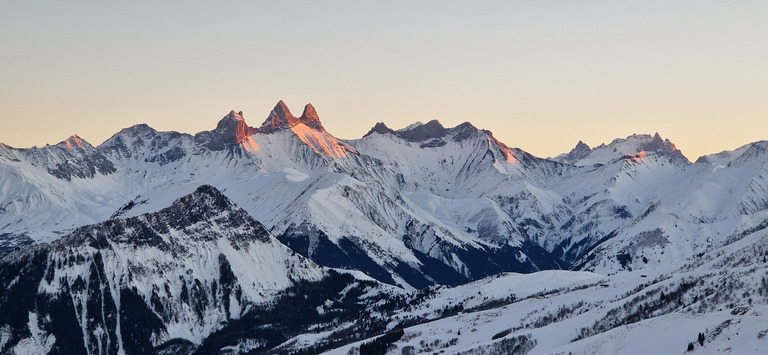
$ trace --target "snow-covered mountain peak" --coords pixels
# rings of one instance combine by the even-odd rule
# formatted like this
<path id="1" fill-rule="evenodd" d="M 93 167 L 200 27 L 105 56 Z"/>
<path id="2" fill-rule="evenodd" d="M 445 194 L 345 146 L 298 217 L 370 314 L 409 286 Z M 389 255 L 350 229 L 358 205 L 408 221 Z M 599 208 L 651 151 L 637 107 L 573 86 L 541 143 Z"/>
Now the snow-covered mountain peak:
<path id="1" fill-rule="evenodd" d="M 624 139 L 614 139 L 609 145 L 605 146 L 604 144 L 599 147 L 615 148 L 627 154 L 635 154 L 641 151 L 659 151 L 667 153 L 672 152 L 677 150 L 674 144 L 668 139 L 663 139 L 657 131 L 653 136 L 646 134 L 634 134 Z"/>
<path id="2" fill-rule="evenodd" d="M 193 192 L 173 202 L 170 208 L 185 211 L 184 217 L 205 220 L 219 214 L 236 208 L 234 204 L 216 188 L 210 185 L 206 184 L 200 186 Z"/>
<path id="3" fill-rule="evenodd" d="M 722 167 L 732 165 L 739 165 L 741 161 L 742 163 L 760 155 L 765 152 L 768 145 L 768 141 L 760 141 L 747 144 L 730 151 L 723 151 L 715 154 L 703 155 L 696 160 L 696 163 L 704 163 L 717 165 Z"/>
<path id="4" fill-rule="evenodd" d="M 634 134 L 626 138 L 619 138 L 615 139 L 609 144 L 602 144 L 590 150 L 586 144 L 578 144 L 571 152 L 556 157 L 555 160 L 580 166 L 584 166 L 598 164 L 605 164 L 627 156 L 634 156 L 642 152 L 654 152 L 666 155 L 674 161 L 685 162 L 689 162 L 687 158 L 676 147 L 669 139 L 663 139 L 658 132 L 652 136 L 647 134 Z"/>
<path id="5" fill-rule="evenodd" d="M 363 137 L 364 138 L 369 136 L 374 133 L 383 134 L 389 133 L 394 135 L 395 131 L 389 128 L 385 123 L 381 122 L 377 122 Z"/>
<path id="6" fill-rule="evenodd" d="M 166 201 L 174 194 L 157 196 L 155 200 L 137 199 L 130 201 L 124 205 L 111 216 L 109 220 L 128 219 L 143 216 L 162 214 L 172 216 L 170 226 L 175 226 L 187 227 L 203 221 L 211 221 L 215 222 L 223 217 L 229 219 L 240 219 L 241 217 L 232 215 L 236 213 L 246 215 L 247 213 L 243 211 L 216 188 L 206 183 L 197 187 L 191 192 L 183 192 L 187 187 L 178 188 L 176 192 L 182 192 L 181 197 L 175 197 L 169 206 Z M 168 206 L 159 210 L 160 206 Z"/>
<path id="7" fill-rule="evenodd" d="M 587 144 L 580 140 L 571 152 L 577 151 L 576 152 L 582 151 L 591 152 L 591 149 Z"/>
<path id="8" fill-rule="evenodd" d="M 74 134 L 73 135 L 69 137 L 65 140 L 57 144 L 56 145 L 56 146 L 66 148 L 70 148 L 79 147 L 83 148 L 92 147 L 91 144 L 81 138 L 78 135 Z"/>
<path id="9" fill-rule="evenodd" d="M 119 137 L 129 137 L 136 138 L 140 137 L 147 138 L 154 136 L 157 132 L 155 129 L 144 123 L 138 124 L 122 129 L 104 142 L 102 146 L 106 145 L 107 146 L 111 145 L 110 143 L 117 139 Z"/>
<path id="10" fill-rule="evenodd" d="M 113 173 L 115 169 L 113 164 L 88 142 L 74 134 L 65 140 L 54 145 L 48 144 L 44 147 L 40 148 L 35 147 L 26 149 L 13 149 L 3 155 L 10 161 L 16 162 L 27 161 L 33 166 L 41 168 L 57 178 L 69 181 L 73 178 L 89 179 L 98 174 L 105 175 Z"/>
<path id="11" fill-rule="evenodd" d="M 472 123 L 467 121 L 460 124 L 453 128 L 453 130 L 461 131 L 464 130 L 478 130 Z"/>
<path id="12" fill-rule="evenodd" d="M 156 132 L 156 130 L 145 123 L 140 123 L 142 124 L 137 124 L 119 131 L 121 132 L 126 131 L 143 132 L 147 132 L 151 131 L 152 132 Z"/>
<path id="13" fill-rule="evenodd" d="M 465 122 L 455 127 L 448 129 L 448 133 L 453 136 L 453 139 L 457 141 L 461 141 L 469 137 L 477 132 L 481 131 L 469 122 Z M 482 131 L 487 134 L 492 136 L 492 132 L 485 130 Z"/>
<path id="14" fill-rule="evenodd" d="M 283 101 L 280 101 L 271 112 L 269 116 L 260 128 L 253 130 L 254 135 L 251 142 L 255 148 L 251 149 L 250 145 L 245 148 L 249 150 L 256 150 L 259 148 L 255 144 L 261 145 L 260 141 L 273 141 L 276 139 L 292 139 L 290 133 L 284 137 L 279 135 L 272 138 L 268 138 L 261 135 L 271 135 L 283 132 L 291 132 L 305 144 L 317 153 L 326 157 L 335 158 L 346 156 L 350 152 L 354 150 L 326 132 L 321 123 L 318 115 L 315 109 L 311 104 L 307 104 L 304 109 L 302 115 L 298 118 L 292 115 L 290 111 Z"/>
<path id="15" fill-rule="evenodd" d="M 554 158 L 554 160 L 567 163 L 573 164 L 579 160 L 586 158 L 592 151 L 590 147 L 582 141 L 580 140 L 576 145 L 570 152 L 562 154 Z"/>
<path id="16" fill-rule="evenodd" d="M 747 145 L 745 149 L 741 150 L 741 154 L 735 155 L 729 163 L 728 166 L 733 167 L 764 166 L 768 158 L 768 141 L 759 141 Z"/>

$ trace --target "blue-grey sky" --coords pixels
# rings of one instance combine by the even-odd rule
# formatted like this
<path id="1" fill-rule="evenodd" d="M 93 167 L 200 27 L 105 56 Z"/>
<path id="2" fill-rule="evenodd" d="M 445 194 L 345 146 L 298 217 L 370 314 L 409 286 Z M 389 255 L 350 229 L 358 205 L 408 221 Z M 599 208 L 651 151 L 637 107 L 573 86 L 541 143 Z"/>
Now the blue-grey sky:
<path id="1" fill-rule="evenodd" d="M 75 132 L 96 146 L 121 128 L 144 122 L 157 129 L 192 133 L 212 128 L 229 110 L 243 111 L 249 125 L 259 126 L 277 101 L 283 99 L 297 115 L 308 101 L 314 104 L 327 130 L 339 138 L 358 138 L 379 120 L 396 129 L 417 121 L 437 119 L 448 127 L 467 121 L 491 131 L 503 142 L 546 158 L 569 150 L 580 139 L 592 146 L 634 133 L 658 133 L 671 139 L 691 159 L 768 137 L 768 1 L 166 1 L 28 1 L 0 0 L 0 142 L 19 147 L 57 143 Z"/>

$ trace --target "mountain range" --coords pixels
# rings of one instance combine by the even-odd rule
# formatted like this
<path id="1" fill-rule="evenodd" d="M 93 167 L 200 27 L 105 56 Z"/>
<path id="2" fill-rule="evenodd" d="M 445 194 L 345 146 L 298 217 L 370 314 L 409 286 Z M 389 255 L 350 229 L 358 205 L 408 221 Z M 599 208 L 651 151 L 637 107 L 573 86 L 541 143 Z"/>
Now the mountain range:
<path id="1" fill-rule="evenodd" d="M 760 245 L 768 220 L 768 142 L 754 142 L 732 151 L 703 156 L 692 162 L 660 135 L 634 135 L 592 148 L 580 141 L 571 151 L 547 160 L 509 146 L 468 122 L 448 129 L 435 120 L 394 130 L 379 122 L 362 139 L 339 140 L 326 131 L 311 104 L 296 118 L 281 100 L 258 128 L 247 125 L 242 112 L 229 112 L 212 130 L 197 133 L 159 132 L 144 124 L 127 127 L 95 147 L 76 135 L 56 145 L 19 149 L 0 144 L 0 275 L 0 352 L 115 353 L 243 351 L 266 352 L 329 351 L 344 344 L 352 352 L 383 345 L 422 350 L 435 346 L 405 340 L 420 327 L 462 327 L 456 317 L 484 317 L 491 311 L 522 322 L 487 345 L 472 336 L 445 337 L 449 329 L 439 331 L 438 345 L 481 353 L 506 347 L 545 352 L 558 348 L 589 352 L 584 340 L 635 322 L 662 322 L 696 303 L 708 321 L 724 305 L 731 309 L 767 303 L 765 297 L 753 300 L 764 287 L 753 263 L 733 261 Z M 742 294 L 703 304 L 699 297 L 718 295 L 705 275 L 718 274 L 725 265 L 738 265 L 749 280 L 733 287 Z M 279 307 L 316 310 L 313 318 L 269 319 Z M 590 328 L 578 334 L 563 333 L 542 345 L 551 334 L 535 329 L 558 329 L 565 320 Z M 507 315 L 532 306 L 555 317 L 536 326 L 529 314 Z M 481 300 L 468 297 L 484 284 L 494 293 Z M 564 311 L 527 298 L 544 297 L 561 302 Z M 654 290 L 670 300 L 662 306 L 644 294 Z M 616 320 L 599 326 L 595 313 Z M 496 328 L 495 321 L 476 326 L 483 332 Z M 599 309 L 609 306 L 622 308 L 609 316 Z M 653 312 L 629 312 L 642 304 Z M 574 308 L 579 293 L 588 300 Z M 732 281 L 721 273 L 717 278 L 726 285 Z M 379 343 L 363 340 L 381 334 Z M 310 292 L 302 302 L 295 295 Z M 544 281 L 517 273 L 539 275 Z"/>

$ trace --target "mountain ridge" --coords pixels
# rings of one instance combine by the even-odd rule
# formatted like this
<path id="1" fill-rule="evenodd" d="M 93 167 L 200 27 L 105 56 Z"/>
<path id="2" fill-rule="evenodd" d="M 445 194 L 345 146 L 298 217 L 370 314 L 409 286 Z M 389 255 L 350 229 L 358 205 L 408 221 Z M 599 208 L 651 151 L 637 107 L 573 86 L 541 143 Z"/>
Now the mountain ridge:
<path id="1" fill-rule="evenodd" d="M 497 140 L 490 131 L 479 129 L 467 122 L 448 129 L 435 120 L 395 131 L 380 123 L 361 139 L 340 141 L 324 130 L 314 107 L 308 104 L 297 119 L 281 100 L 259 129 L 248 126 L 241 112 L 230 111 L 212 130 L 190 135 L 172 131 L 160 132 L 143 123 L 122 130 L 95 148 L 86 143 L 70 144 L 74 149 L 54 146 L 26 149 L 4 148 L 0 158 L 8 190 L 0 196 L 0 225 L 4 226 L 0 244 L 7 250 L 28 242 L 52 240 L 75 227 L 141 211 L 150 212 L 190 191 L 195 184 L 209 183 L 228 193 L 253 216 L 264 222 L 279 239 L 308 257 L 333 254 L 322 261 L 328 266 L 360 269 L 390 283 L 416 288 L 435 283 L 457 284 L 503 271 L 531 271 L 569 266 L 608 271 L 646 266 L 647 253 L 659 254 L 656 264 L 676 253 L 685 259 L 723 240 L 721 236 L 705 244 L 688 240 L 673 222 L 654 222 L 684 217 L 687 228 L 699 228 L 697 220 L 710 221 L 727 235 L 759 225 L 763 207 L 764 174 L 756 169 L 741 177 L 737 170 L 715 171 L 706 162 L 690 163 L 670 141 L 658 135 L 635 135 L 593 148 L 577 144 L 585 152 L 578 162 L 564 162 L 539 158 Z M 707 186 L 717 186 L 718 200 L 730 180 L 744 181 L 739 194 L 730 196 L 728 218 L 713 219 L 722 213 L 706 198 L 696 200 L 702 211 L 681 211 L 676 207 L 662 213 L 653 206 L 675 206 L 666 194 L 676 194 L 674 188 L 696 194 Z M 660 235 L 655 251 L 626 247 L 644 235 Z M 748 165 L 750 157 L 760 160 L 764 153 L 756 142 L 732 166 Z M 756 215 L 737 223 L 731 219 L 743 214 Z M 639 254 L 630 263 L 616 255 Z M 616 252 L 595 251 L 612 245 Z M 122 209 L 132 202 L 133 210 Z M 663 242 L 681 238 L 680 243 Z"/>
<path id="2" fill-rule="evenodd" d="M 289 128 L 301 123 L 314 130 L 325 132 L 316 110 L 311 103 L 306 104 L 301 115 L 297 117 L 291 114 L 290 109 L 281 99 L 272 110 L 265 121 L 258 127 L 253 127 L 246 124 L 243 115 L 243 111 L 232 111 L 219 120 L 215 129 L 211 131 L 203 131 L 191 134 L 193 136 L 201 133 L 218 131 L 226 143 L 240 143 L 243 138 L 258 132 L 267 133 Z M 391 129 L 383 122 L 377 122 L 361 139 L 375 132 L 380 134 L 389 133 L 397 134 L 406 140 L 411 139 L 421 140 L 431 138 L 438 138 L 444 134 L 445 127 L 437 120 L 431 120 L 425 124 L 420 122 L 416 122 L 402 129 L 396 130 Z M 648 142 L 649 146 L 644 149 L 640 149 L 632 153 L 638 153 L 643 150 L 648 151 L 666 150 L 670 152 L 679 151 L 669 139 L 662 139 L 658 132 L 654 134 L 634 134 L 625 138 L 615 138 L 608 144 L 603 143 L 595 148 L 613 147 L 618 143 L 637 137 L 651 137 L 654 141 Z M 75 134 L 56 144 L 66 144 L 66 141 L 75 142 L 69 139 L 81 140 L 86 144 L 90 144 Z M 475 128 L 470 122 L 463 122 L 452 129 L 468 126 Z M 37 147 L 25 148 L 12 147 L 0 142 L 3 147 L 14 149 L 29 149 Z M 238 125 L 232 127 L 226 126 L 229 121 L 238 122 Z M 569 152 L 567 152 L 550 159 L 558 160 Z M 168 132 L 190 135 L 189 133 L 182 133 L 172 130 Z M 147 123 L 141 123 L 144 125 L 148 127 Z M 588 147 L 584 142 L 578 141 Z"/>

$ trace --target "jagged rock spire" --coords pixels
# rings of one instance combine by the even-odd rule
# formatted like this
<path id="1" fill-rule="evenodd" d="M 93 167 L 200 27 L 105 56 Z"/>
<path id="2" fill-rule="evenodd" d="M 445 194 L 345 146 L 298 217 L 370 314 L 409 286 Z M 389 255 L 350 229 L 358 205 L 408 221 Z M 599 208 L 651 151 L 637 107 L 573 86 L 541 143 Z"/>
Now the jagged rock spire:
<path id="1" fill-rule="evenodd" d="M 219 121 L 215 130 L 213 131 L 217 133 L 219 139 L 224 143 L 231 144 L 239 143 L 252 134 L 253 134 L 253 129 L 247 125 L 243 117 L 242 111 L 236 113 L 234 110 Z"/>
<path id="2" fill-rule="evenodd" d="M 324 129 L 319 119 L 319 117 L 314 107 L 310 104 L 306 105 L 302 114 L 299 118 L 293 116 L 288 108 L 282 100 L 280 100 L 259 129 L 260 132 L 267 133 L 290 128 L 302 123 L 315 130 L 324 131 Z"/>
<path id="3" fill-rule="evenodd" d="M 673 152 L 677 150 L 674 144 L 668 139 L 664 140 L 657 131 L 652 138 L 652 140 L 640 147 L 642 151 L 657 151 L 665 153 L 669 153 Z"/>
<path id="4" fill-rule="evenodd" d="M 370 131 L 363 136 L 364 137 L 365 137 L 369 136 L 374 133 L 383 134 L 390 133 L 394 133 L 394 131 L 387 126 L 387 125 L 382 122 L 377 122 L 374 127 L 369 130 Z"/>
<path id="5" fill-rule="evenodd" d="M 288 128 L 298 123 L 297 119 L 293 116 L 285 103 L 281 99 L 272 110 L 267 118 L 259 129 L 261 131 L 267 133 L 282 129 Z"/>
<path id="6" fill-rule="evenodd" d="M 587 144 L 580 140 L 570 152 L 561 156 L 561 161 L 573 164 L 574 163 L 589 156 L 592 150 Z"/>
<path id="7" fill-rule="evenodd" d="M 303 123 L 309 127 L 319 130 L 324 130 L 320 121 L 317 113 L 315 109 L 311 103 L 308 103 L 305 107 L 303 112 L 301 116 L 299 117 L 299 121 Z"/>

